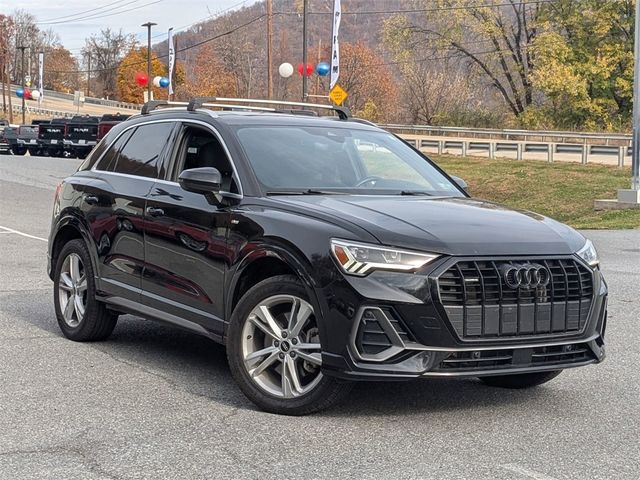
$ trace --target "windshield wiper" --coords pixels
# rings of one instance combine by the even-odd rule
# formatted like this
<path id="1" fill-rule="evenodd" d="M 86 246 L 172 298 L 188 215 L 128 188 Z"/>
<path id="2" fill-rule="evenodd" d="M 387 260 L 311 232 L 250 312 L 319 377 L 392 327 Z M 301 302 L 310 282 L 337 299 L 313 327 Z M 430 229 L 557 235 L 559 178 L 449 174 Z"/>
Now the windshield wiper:
<path id="1" fill-rule="evenodd" d="M 305 190 L 283 191 L 270 191 L 266 192 L 266 196 L 287 195 L 339 195 L 341 192 L 330 191 L 311 189 Z"/>
<path id="2" fill-rule="evenodd" d="M 400 192 L 400 195 L 405 196 L 434 196 L 433 194 L 425 191 L 415 190 L 404 190 Z"/>

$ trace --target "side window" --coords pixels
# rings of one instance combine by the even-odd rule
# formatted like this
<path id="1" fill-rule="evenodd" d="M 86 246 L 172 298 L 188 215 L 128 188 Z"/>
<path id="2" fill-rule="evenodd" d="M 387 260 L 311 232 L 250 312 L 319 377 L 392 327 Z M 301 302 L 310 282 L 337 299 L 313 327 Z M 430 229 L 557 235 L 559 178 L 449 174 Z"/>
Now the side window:
<path id="1" fill-rule="evenodd" d="M 222 145 L 216 136 L 209 130 L 204 128 L 186 124 L 183 128 L 179 147 L 177 151 L 174 173 L 171 180 L 176 181 L 180 173 L 185 170 L 189 169 L 205 167 L 212 167 L 217 169 L 221 173 L 222 179 L 222 190 L 234 193 L 239 193 L 235 179 L 233 177 L 233 167 Z"/>
<path id="2" fill-rule="evenodd" d="M 120 151 L 127 142 L 133 132 L 134 129 L 130 129 L 122 134 L 111 146 L 109 149 L 100 160 L 96 168 L 103 171 L 113 171 L 117 161 L 118 155 Z M 100 147 L 96 147 L 96 151 L 97 149 Z"/>

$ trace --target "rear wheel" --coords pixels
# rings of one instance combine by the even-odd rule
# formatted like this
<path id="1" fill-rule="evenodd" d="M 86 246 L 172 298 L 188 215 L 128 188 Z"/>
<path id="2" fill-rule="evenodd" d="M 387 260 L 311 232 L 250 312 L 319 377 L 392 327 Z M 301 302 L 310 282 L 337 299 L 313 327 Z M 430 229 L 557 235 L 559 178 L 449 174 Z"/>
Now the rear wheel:
<path id="1" fill-rule="evenodd" d="M 530 373 L 526 374 L 520 374 L 480 377 L 479 379 L 484 383 L 490 386 L 511 389 L 522 389 L 534 387 L 548 382 L 558 376 L 563 370 L 557 370 L 555 371 Z"/>
<path id="2" fill-rule="evenodd" d="M 249 290 L 240 301 L 232 316 L 228 334 L 227 353 L 232 374 L 245 395 L 263 410 L 274 413 L 289 415 L 304 415 L 327 408 L 342 399 L 351 389 L 351 384 L 325 375 L 321 371 L 322 361 L 317 316 L 307 297 L 306 291 L 296 277 L 286 275 L 274 277 L 261 282 Z"/>
<path id="3" fill-rule="evenodd" d="M 21 147 L 16 147 L 12 149 L 15 156 L 16 155 L 22 156 L 26 154 L 27 150 L 27 148 Z"/>
<path id="4" fill-rule="evenodd" d="M 75 341 L 94 341 L 106 339 L 112 332 L 117 322 L 117 316 L 108 310 L 105 305 L 97 301 L 95 297 L 96 292 L 94 275 L 89 252 L 83 240 L 72 240 L 63 247 L 57 259 L 54 280 L 54 295 L 56 316 L 61 330 L 66 337 Z"/>

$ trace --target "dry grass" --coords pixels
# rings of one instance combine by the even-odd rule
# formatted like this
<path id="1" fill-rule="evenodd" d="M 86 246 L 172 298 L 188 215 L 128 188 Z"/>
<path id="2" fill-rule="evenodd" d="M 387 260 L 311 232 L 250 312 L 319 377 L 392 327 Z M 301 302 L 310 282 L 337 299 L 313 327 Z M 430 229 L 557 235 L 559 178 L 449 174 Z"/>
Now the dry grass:
<path id="1" fill-rule="evenodd" d="M 469 191 L 472 196 L 497 202 L 515 208 L 529 210 L 546 215 L 576 228 L 587 229 L 617 229 L 640 228 L 640 210 L 604 211 L 594 211 L 593 204 L 595 199 L 615 198 L 618 188 L 628 188 L 630 181 L 630 169 L 621 169 L 606 166 L 563 163 L 550 164 L 540 161 L 495 160 L 469 157 L 435 156 L 430 157 L 449 173 L 463 178 L 469 185 Z"/>

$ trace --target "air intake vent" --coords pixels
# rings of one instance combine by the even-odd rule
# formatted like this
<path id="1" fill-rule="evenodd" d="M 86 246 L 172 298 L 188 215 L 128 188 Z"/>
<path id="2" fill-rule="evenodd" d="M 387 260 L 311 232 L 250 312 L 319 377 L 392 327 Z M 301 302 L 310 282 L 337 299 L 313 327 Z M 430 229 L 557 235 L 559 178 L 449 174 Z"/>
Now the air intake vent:
<path id="1" fill-rule="evenodd" d="M 378 360 L 386 359 L 402 350 L 407 342 L 413 341 L 413 339 L 404 326 L 402 322 L 392 309 L 383 309 L 376 307 L 362 309 L 355 334 L 355 347 L 363 359 Z"/>

